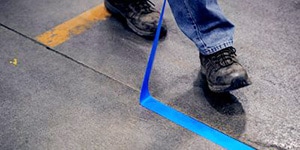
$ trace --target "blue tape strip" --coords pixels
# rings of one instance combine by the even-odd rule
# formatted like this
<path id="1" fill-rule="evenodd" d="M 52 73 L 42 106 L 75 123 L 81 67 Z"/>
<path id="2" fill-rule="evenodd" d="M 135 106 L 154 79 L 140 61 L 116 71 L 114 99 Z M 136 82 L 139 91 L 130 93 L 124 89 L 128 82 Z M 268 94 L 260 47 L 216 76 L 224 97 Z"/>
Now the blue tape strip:
<path id="1" fill-rule="evenodd" d="M 210 127 L 209 126 L 194 119 L 168 106 L 160 102 L 151 96 L 148 87 L 150 76 L 154 61 L 159 39 L 159 35 L 161 28 L 164 12 L 165 10 L 166 0 L 164 0 L 158 25 L 156 33 L 151 52 L 149 58 L 141 90 L 140 99 L 140 104 L 144 107 L 154 112 L 187 129 L 223 147 L 227 149 L 238 150 L 254 150 L 254 148 L 239 141 L 219 131 Z"/>

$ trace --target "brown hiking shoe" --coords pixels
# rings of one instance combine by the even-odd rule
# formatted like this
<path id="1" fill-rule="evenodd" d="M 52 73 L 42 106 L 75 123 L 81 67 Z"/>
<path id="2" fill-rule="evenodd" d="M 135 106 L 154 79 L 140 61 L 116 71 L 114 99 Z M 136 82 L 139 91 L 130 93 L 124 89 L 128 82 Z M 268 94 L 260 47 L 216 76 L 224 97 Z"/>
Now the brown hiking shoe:
<path id="1" fill-rule="evenodd" d="M 250 79 L 249 79 L 246 71 L 238 61 L 236 57 L 235 50 L 233 47 L 229 47 L 210 55 L 205 56 L 205 55 L 200 54 L 201 68 L 201 73 L 205 76 L 208 83 L 209 88 L 211 91 L 220 93 L 221 92 L 227 92 L 233 90 L 250 85 L 251 83 Z"/>
<path id="2" fill-rule="evenodd" d="M 153 38 L 155 35 L 156 30 L 158 23 L 160 14 L 153 6 L 155 5 L 149 0 L 125 0 L 121 2 L 120 1 L 118 2 L 114 0 L 105 0 L 105 6 L 112 15 L 116 15 L 121 18 L 126 20 L 126 23 L 131 30 L 137 34 L 144 37 Z M 161 37 L 165 36 L 167 32 L 167 28 L 165 23 L 163 22 L 161 30 L 160 37 Z"/>

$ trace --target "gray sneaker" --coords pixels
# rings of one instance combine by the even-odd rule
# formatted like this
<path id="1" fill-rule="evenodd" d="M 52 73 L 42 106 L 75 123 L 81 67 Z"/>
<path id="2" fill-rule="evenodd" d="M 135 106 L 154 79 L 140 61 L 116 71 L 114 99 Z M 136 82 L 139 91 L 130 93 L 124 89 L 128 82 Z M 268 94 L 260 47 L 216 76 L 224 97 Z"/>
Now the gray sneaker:
<path id="1" fill-rule="evenodd" d="M 249 79 L 246 71 L 238 61 L 236 57 L 235 50 L 233 47 L 229 47 L 210 55 L 205 56 L 205 55 L 200 54 L 201 68 L 201 72 L 203 76 L 205 76 L 208 83 L 208 86 L 211 91 L 220 93 L 221 92 L 227 92 L 233 90 L 250 85 L 251 83 L 250 79 Z"/>
<path id="2" fill-rule="evenodd" d="M 104 2 L 105 6 L 108 10 L 110 12 L 114 15 L 123 19 L 127 22 L 126 23 L 131 30 L 137 34 L 144 37 L 153 38 L 155 35 L 156 30 L 160 14 L 153 6 L 155 5 L 149 0 L 130 0 L 119 2 L 115 0 L 105 0 Z M 161 37 L 165 36 L 167 32 L 167 28 L 165 23 L 163 22 L 161 30 L 160 37 Z"/>

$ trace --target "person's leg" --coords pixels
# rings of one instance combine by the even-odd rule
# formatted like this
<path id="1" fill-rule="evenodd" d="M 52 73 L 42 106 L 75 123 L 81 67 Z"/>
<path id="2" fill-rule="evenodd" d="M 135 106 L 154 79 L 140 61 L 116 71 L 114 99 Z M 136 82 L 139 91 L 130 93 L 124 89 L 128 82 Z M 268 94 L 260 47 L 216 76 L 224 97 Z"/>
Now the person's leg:
<path id="1" fill-rule="evenodd" d="M 201 71 L 206 77 L 210 89 L 215 92 L 224 92 L 236 89 L 251 84 L 246 71 L 238 62 L 235 56 L 235 50 L 232 46 L 233 42 L 234 25 L 226 19 L 217 3 L 217 0 L 169 0 L 169 3 L 176 21 L 179 27 L 185 35 L 193 41 L 200 51 L 201 67 Z"/>
<path id="2" fill-rule="evenodd" d="M 105 5 L 108 10 L 113 14 L 111 15 L 116 15 L 120 17 L 125 20 L 126 23 L 131 30 L 140 36 L 153 38 L 155 36 L 155 32 L 157 27 L 157 25 L 159 18 L 159 12 L 153 7 L 153 3 L 149 0 L 105 0 Z M 167 32 L 167 28 L 164 22 L 162 28 L 161 32 L 161 36 L 165 36 Z"/>
<path id="3" fill-rule="evenodd" d="M 199 49 L 202 54 L 208 55 L 227 47 L 232 46 L 233 42 L 234 25 L 227 20 L 224 16 L 219 7 L 216 0 L 169 0 L 169 4 L 171 7 L 172 11 L 177 23 L 180 28 L 185 34 L 185 35 L 193 41 Z"/>

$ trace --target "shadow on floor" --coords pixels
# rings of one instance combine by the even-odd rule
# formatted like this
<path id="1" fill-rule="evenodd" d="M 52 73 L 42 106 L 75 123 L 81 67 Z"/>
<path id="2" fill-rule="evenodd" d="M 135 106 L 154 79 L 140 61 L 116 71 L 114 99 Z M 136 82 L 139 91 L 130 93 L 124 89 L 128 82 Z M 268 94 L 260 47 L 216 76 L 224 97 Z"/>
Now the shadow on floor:
<path id="1" fill-rule="evenodd" d="M 178 110 L 195 118 L 200 121 L 229 135 L 238 139 L 245 130 L 246 121 L 246 117 L 245 112 L 242 105 L 236 97 L 230 93 L 214 93 L 209 90 L 206 82 L 204 80 L 199 70 L 197 78 L 194 82 L 193 88 L 188 91 L 184 94 L 177 97 L 168 105 L 170 105 Z"/>
<path id="2" fill-rule="evenodd" d="M 223 93 L 216 93 L 209 90 L 207 82 L 205 81 L 205 77 L 200 73 L 199 72 L 198 79 L 194 82 L 194 86 L 202 88 L 204 96 L 211 107 L 212 107 L 217 111 L 222 114 L 227 115 L 240 115 L 245 113 L 245 112 L 241 104 L 236 97 L 229 92 Z"/>

